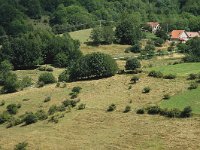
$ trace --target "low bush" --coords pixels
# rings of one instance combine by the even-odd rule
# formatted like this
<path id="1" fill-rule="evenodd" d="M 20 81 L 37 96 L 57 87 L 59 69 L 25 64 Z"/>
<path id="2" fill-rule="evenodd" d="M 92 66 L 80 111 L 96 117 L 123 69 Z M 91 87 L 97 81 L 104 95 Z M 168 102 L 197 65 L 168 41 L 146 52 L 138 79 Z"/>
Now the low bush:
<path id="1" fill-rule="evenodd" d="M 72 90 L 73 93 L 80 93 L 80 92 L 82 88 L 80 87 L 74 87 Z"/>
<path id="2" fill-rule="evenodd" d="M 128 70 L 134 70 L 141 67 L 140 61 L 138 59 L 134 58 L 130 59 L 129 58 L 126 62 L 125 69 Z"/>
<path id="3" fill-rule="evenodd" d="M 9 120 L 9 118 L 10 120 L 12 116 L 7 112 L 2 112 L 4 113 L 0 114 L 0 124 L 2 124 Z"/>
<path id="4" fill-rule="evenodd" d="M 129 105 L 125 107 L 124 113 L 127 113 L 131 111 L 131 105 L 130 107 Z"/>
<path id="5" fill-rule="evenodd" d="M 46 70 L 48 72 L 53 72 L 53 68 L 51 67 L 47 67 Z"/>
<path id="6" fill-rule="evenodd" d="M 51 96 L 47 96 L 44 100 L 45 103 L 51 101 Z"/>
<path id="7" fill-rule="evenodd" d="M 61 104 L 63 105 L 57 106 L 57 111 L 64 112 L 62 111 L 66 111 L 65 105 Z"/>
<path id="8" fill-rule="evenodd" d="M 163 97 L 164 100 L 166 100 L 170 99 L 170 95 L 169 94 L 165 94 Z"/>
<path id="9" fill-rule="evenodd" d="M 38 120 L 46 120 L 48 118 L 48 114 L 43 110 L 39 110 L 34 114 L 37 116 Z"/>
<path id="10" fill-rule="evenodd" d="M 63 113 L 59 113 L 57 114 L 56 114 L 50 117 L 48 121 L 48 122 L 57 123 L 59 122 L 59 119 L 64 117 L 64 114 Z"/>
<path id="11" fill-rule="evenodd" d="M 49 108 L 48 113 L 49 115 L 53 115 L 57 110 L 57 106 L 55 105 L 53 105 Z"/>
<path id="12" fill-rule="evenodd" d="M 30 113 L 25 114 L 25 116 L 23 120 L 25 123 L 27 125 L 35 123 L 39 120 L 38 119 L 36 115 L 34 113 L 30 112 Z"/>
<path id="13" fill-rule="evenodd" d="M 82 104 L 78 105 L 78 110 L 82 110 L 86 108 L 86 104 L 80 103 Z"/>
<path id="14" fill-rule="evenodd" d="M 116 105 L 115 104 L 111 104 L 108 108 L 107 111 L 110 112 L 116 110 Z"/>
<path id="15" fill-rule="evenodd" d="M 78 97 L 78 93 L 74 92 L 72 92 L 71 94 L 70 92 L 71 99 L 74 99 Z"/>
<path id="16" fill-rule="evenodd" d="M 139 109 L 135 112 L 138 114 L 144 114 L 145 113 L 145 109 L 141 108 L 143 109 Z"/>
<path id="17" fill-rule="evenodd" d="M 23 121 L 21 119 L 12 117 L 12 118 L 8 120 L 8 123 L 6 127 L 9 128 L 14 127 L 12 126 L 16 126 L 22 123 Z"/>
<path id="18" fill-rule="evenodd" d="M 53 68 L 52 67 L 42 66 L 41 66 L 37 69 L 40 71 L 44 71 L 53 72 Z"/>
<path id="19" fill-rule="evenodd" d="M 177 76 L 173 74 L 170 74 L 166 75 L 162 78 L 167 79 L 175 79 L 176 77 Z"/>
<path id="20" fill-rule="evenodd" d="M 139 77 L 137 76 L 133 76 L 131 79 L 131 83 L 132 81 L 135 85 L 137 82 L 138 80 L 139 82 Z"/>
<path id="21" fill-rule="evenodd" d="M 150 77 L 158 78 L 162 78 L 163 76 L 162 72 L 153 70 L 154 71 L 150 71 L 148 75 Z"/>
<path id="22" fill-rule="evenodd" d="M 194 80 L 198 78 L 198 75 L 196 74 L 193 73 L 189 74 L 189 75 L 187 79 L 190 80 Z"/>
<path id="23" fill-rule="evenodd" d="M 188 118 L 192 116 L 192 108 L 189 106 L 188 106 L 184 108 L 180 115 L 182 119 L 183 118 Z"/>
<path id="24" fill-rule="evenodd" d="M 44 87 L 45 83 L 41 81 L 42 82 L 38 82 L 37 84 L 37 88 L 39 88 Z"/>
<path id="25" fill-rule="evenodd" d="M 147 108 L 147 113 L 151 115 L 159 114 L 161 112 L 161 108 L 158 106 L 151 106 Z"/>
<path id="26" fill-rule="evenodd" d="M 181 114 L 181 111 L 178 109 L 174 109 L 167 111 L 165 116 L 171 118 L 179 118 Z"/>
<path id="27" fill-rule="evenodd" d="M 56 84 L 56 88 L 59 88 L 60 86 L 60 82 L 57 82 Z"/>
<path id="28" fill-rule="evenodd" d="M 149 93 L 151 90 L 151 88 L 149 87 L 145 87 L 142 91 L 142 93 Z"/>
<path id="29" fill-rule="evenodd" d="M 23 143 L 19 143 L 15 146 L 14 150 L 27 150 L 28 143 L 26 142 L 21 142 Z"/>
<path id="30" fill-rule="evenodd" d="M 68 82 L 69 80 L 69 72 L 66 70 L 64 71 L 59 75 L 58 80 L 60 82 Z"/>
<path id="31" fill-rule="evenodd" d="M 41 74 L 39 77 L 38 82 L 44 82 L 44 84 L 49 84 L 57 82 L 56 81 L 56 80 L 52 73 L 49 73 L 48 72 Z"/>
<path id="32" fill-rule="evenodd" d="M 198 84 L 195 82 L 193 82 L 193 84 L 192 82 L 188 88 L 190 90 L 197 89 L 198 88 Z"/>
<path id="33" fill-rule="evenodd" d="M 8 113 L 13 115 L 17 114 L 18 110 L 18 106 L 15 104 L 11 104 L 7 106 L 7 111 Z"/>

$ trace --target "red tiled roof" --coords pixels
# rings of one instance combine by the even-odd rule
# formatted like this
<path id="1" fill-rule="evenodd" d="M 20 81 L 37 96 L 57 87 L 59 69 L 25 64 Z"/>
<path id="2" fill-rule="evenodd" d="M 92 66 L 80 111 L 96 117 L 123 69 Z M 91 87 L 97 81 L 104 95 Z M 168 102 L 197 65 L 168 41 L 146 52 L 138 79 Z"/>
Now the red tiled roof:
<path id="1" fill-rule="evenodd" d="M 197 32 L 186 32 L 186 34 L 187 34 L 189 38 L 200 37 L 200 34 Z"/>
<path id="2" fill-rule="evenodd" d="M 179 39 L 180 35 L 184 32 L 186 31 L 184 30 L 173 30 L 171 33 L 171 38 L 174 39 Z"/>

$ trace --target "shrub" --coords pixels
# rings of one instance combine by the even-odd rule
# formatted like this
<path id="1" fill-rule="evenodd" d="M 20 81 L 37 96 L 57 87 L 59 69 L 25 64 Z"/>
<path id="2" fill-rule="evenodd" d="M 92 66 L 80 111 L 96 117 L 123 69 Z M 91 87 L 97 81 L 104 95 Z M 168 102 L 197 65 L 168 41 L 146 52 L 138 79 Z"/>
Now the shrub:
<path id="1" fill-rule="evenodd" d="M 69 72 L 66 70 L 64 71 L 60 74 L 58 78 L 59 82 L 68 82 L 69 80 Z"/>
<path id="2" fill-rule="evenodd" d="M 166 75 L 162 78 L 167 79 L 175 79 L 176 77 L 177 76 L 173 74 L 170 74 Z"/>
<path id="3" fill-rule="evenodd" d="M 198 75 L 196 74 L 193 73 L 189 74 L 189 75 L 187 79 L 190 80 L 194 80 L 198 78 Z"/>
<path id="4" fill-rule="evenodd" d="M 46 120 L 48 118 L 48 114 L 43 110 L 39 110 L 34 114 L 37 116 L 38 120 Z"/>
<path id="5" fill-rule="evenodd" d="M 91 79 L 95 78 L 95 79 L 99 78 L 108 77 L 112 76 L 116 74 L 118 69 L 116 61 L 109 55 L 101 53 L 93 53 L 83 56 L 82 58 L 69 68 L 69 77 L 71 81 L 76 80 Z"/>
<path id="6" fill-rule="evenodd" d="M 40 71 L 46 71 L 46 67 L 42 66 L 41 66 L 37 69 Z"/>
<path id="7" fill-rule="evenodd" d="M 82 104 L 84 103 L 80 104 L 78 107 L 78 110 L 82 110 L 86 108 L 86 104 Z"/>
<path id="8" fill-rule="evenodd" d="M 110 112 L 116 110 L 116 105 L 115 104 L 111 104 L 108 108 L 107 111 Z"/>
<path id="9" fill-rule="evenodd" d="M 127 113 L 131 111 L 131 106 L 126 106 L 124 112 L 125 113 Z"/>
<path id="10" fill-rule="evenodd" d="M 163 76 L 162 72 L 153 70 L 154 71 L 150 71 L 148 75 L 149 77 L 162 78 Z"/>
<path id="11" fill-rule="evenodd" d="M 65 107 L 71 106 L 71 100 L 66 100 L 62 102 Z"/>
<path id="12" fill-rule="evenodd" d="M 147 108 L 147 113 L 152 115 L 159 114 L 161 111 L 160 107 L 156 106 L 151 106 Z"/>
<path id="13" fill-rule="evenodd" d="M 29 113 L 27 113 L 24 118 L 23 121 L 24 121 L 26 125 L 32 124 L 37 122 L 38 120 L 37 116 L 31 112 Z"/>
<path id="14" fill-rule="evenodd" d="M 60 87 L 60 83 L 58 81 L 56 84 L 56 88 L 59 88 Z"/>
<path id="15" fill-rule="evenodd" d="M 3 99 L 0 103 L 0 106 L 4 106 L 5 105 L 5 101 Z"/>
<path id="16" fill-rule="evenodd" d="M 2 89 L 3 93 L 11 93 L 16 92 L 19 86 L 18 82 L 17 75 L 13 73 L 9 73 L 6 77 L 5 79 L 4 86 Z"/>
<path id="17" fill-rule="evenodd" d="M 63 105 L 57 106 L 57 111 L 58 111 L 62 112 L 66 110 L 65 105 L 61 104 Z"/>
<path id="18" fill-rule="evenodd" d="M 60 67 L 67 67 L 69 63 L 68 61 L 68 57 L 63 51 L 62 53 L 58 53 L 55 57 L 54 62 L 54 66 L 62 68 Z"/>
<path id="19" fill-rule="evenodd" d="M 51 101 L 51 97 L 49 96 L 47 96 L 44 101 L 45 103 Z"/>
<path id="20" fill-rule="evenodd" d="M 74 92 L 72 92 L 71 94 L 70 92 L 71 99 L 74 99 L 78 97 L 78 93 Z"/>
<path id="21" fill-rule="evenodd" d="M 135 112 L 138 114 L 144 114 L 145 112 L 145 110 L 143 109 L 139 109 Z"/>
<path id="22" fill-rule="evenodd" d="M 132 59 L 128 59 L 126 62 L 125 69 L 128 70 L 134 70 L 141 67 L 141 65 L 139 61 L 137 60 L 139 59 L 133 58 Z"/>
<path id="23" fill-rule="evenodd" d="M 7 112 L 2 112 L 4 113 L 0 114 L 0 124 L 2 124 L 9 120 L 11 117 L 11 115 Z"/>
<path id="24" fill-rule="evenodd" d="M 187 118 L 192 116 L 192 108 L 189 106 L 188 106 L 184 108 L 180 115 L 182 118 Z"/>
<path id="25" fill-rule="evenodd" d="M 23 143 L 19 143 L 15 146 L 14 150 L 26 150 L 28 145 L 28 143 L 26 142 L 21 142 Z"/>
<path id="26" fill-rule="evenodd" d="M 32 79 L 31 78 L 27 76 L 28 77 L 24 77 L 20 83 L 20 88 L 23 88 L 21 89 L 28 87 L 32 85 Z"/>
<path id="27" fill-rule="evenodd" d="M 51 67 L 47 67 L 46 70 L 48 72 L 53 72 L 53 68 Z"/>
<path id="28" fill-rule="evenodd" d="M 164 42 L 165 41 L 161 38 L 157 38 L 154 43 L 155 43 L 155 46 L 161 47 Z"/>
<path id="29" fill-rule="evenodd" d="M 135 83 L 133 84 L 137 83 L 138 80 L 139 82 L 139 77 L 138 76 L 134 76 L 131 78 L 131 82 Z"/>
<path id="30" fill-rule="evenodd" d="M 7 106 L 7 112 L 14 115 L 15 114 L 17 114 L 18 110 L 18 106 L 15 104 L 11 104 Z"/>
<path id="31" fill-rule="evenodd" d="M 16 126 L 22 123 L 22 120 L 21 119 L 12 117 L 12 118 L 8 120 L 8 123 L 6 127 L 9 128 L 14 127 L 12 126 Z"/>
<path id="32" fill-rule="evenodd" d="M 198 84 L 195 82 L 193 82 L 193 84 L 192 82 L 188 88 L 190 90 L 197 89 L 198 88 Z"/>
<path id="33" fill-rule="evenodd" d="M 130 50 L 131 52 L 136 53 L 140 53 L 141 49 L 142 48 L 140 44 L 136 44 L 132 46 Z"/>
<path id="34" fill-rule="evenodd" d="M 42 81 L 37 83 L 37 88 L 39 88 L 44 87 L 45 83 Z"/>
<path id="35" fill-rule="evenodd" d="M 165 94 L 163 97 L 164 100 L 166 100 L 170 99 L 170 95 L 169 94 Z"/>
<path id="36" fill-rule="evenodd" d="M 57 110 L 57 106 L 55 105 L 53 105 L 49 108 L 48 113 L 49 115 L 53 115 Z"/>
<path id="37" fill-rule="evenodd" d="M 49 73 L 48 72 L 41 74 L 39 77 L 38 82 L 44 82 L 44 84 L 49 84 L 57 82 L 56 81 L 56 80 L 52 73 Z"/>
<path id="38" fill-rule="evenodd" d="M 142 91 L 142 93 L 149 93 L 151 90 L 151 88 L 149 87 L 145 87 Z"/>
<path id="39" fill-rule="evenodd" d="M 50 122 L 57 123 L 59 122 L 59 119 L 64 117 L 64 114 L 63 113 L 59 113 L 57 114 L 56 114 L 50 117 L 48 121 Z"/>
<path id="40" fill-rule="evenodd" d="M 168 110 L 166 116 L 170 118 L 179 118 L 181 114 L 181 111 L 178 109 L 173 109 L 169 111 Z"/>
<path id="41" fill-rule="evenodd" d="M 74 87 L 72 90 L 73 93 L 80 93 L 80 92 L 82 88 L 80 87 Z"/>

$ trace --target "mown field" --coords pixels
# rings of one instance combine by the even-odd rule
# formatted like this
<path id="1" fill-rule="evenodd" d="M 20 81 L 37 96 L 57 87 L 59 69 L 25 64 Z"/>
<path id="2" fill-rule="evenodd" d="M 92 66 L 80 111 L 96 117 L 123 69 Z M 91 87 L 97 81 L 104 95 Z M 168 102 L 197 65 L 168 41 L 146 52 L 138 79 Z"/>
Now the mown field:
<path id="1" fill-rule="evenodd" d="M 78 102 L 86 104 L 86 109 L 80 111 L 76 107 L 69 111 L 61 112 L 65 115 L 55 124 L 47 120 L 38 122 L 34 124 L 26 126 L 20 125 L 10 128 L 6 128 L 6 124 L 0 125 L 0 149 L 5 150 L 13 149 L 16 144 L 24 141 L 28 142 L 28 149 L 35 150 L 66 150 L 64 149 L 75 150 L 80 149 L 87 150 L 91 149 L 104 150 L 124 150 L 128 149 L 143 150 L 165 150 L 200 149 L 200 130 L 199 117 L 200 109 L 199 104 L 200 100 L 199 89 L 190 91 L 187 89 L 190 82 L 186 79 L 187 73 L 200 72 L 198 63 L 192 64 L 167 65 L 176 61 L 180 61 L 181 55 L 174 55 L 172 56 L 160 57 L 149 60 L 142 61 L 143 73 L 139 74 L 140 80 L 137 84 L 131 84 L 130 80 L 133 75 L 118 75 L 108 78 L 96 80 L 72 82 L 73 83 L 67 83 L 65 88 L 59 88 L 54 84 L 48 85 L 42 88 L 35 88 L 34 86 L 12 94 L 0 95 L 0 101 L 5 100 L 5 105 L 0 107 L 0 112 L 5 111 L 8 104 L 15 103 L 20 103 L 22 107 L 19 110 L 18 116 L 30 111 L 35 112 L 40 109 L 48 111 L 49 107 L 55 104 L 60 105 L 66 99 L 70 98 L 70 93 L 73 87 L 78 86 L 82 88 L 78 97 L 82 101 Z M 136 114 L 136 109 L 156 104 L 169 108 L 181 108 L 190 105 L 194 111 L 195 115 L 191 118 L 187 119 L 171 119 L 159 116 L 143 115 Z M 123 52 L 129 46 L 123 45 L 124 46 L 117 45 L 94 47 L 87 46 L 82 43 L 81 47 L 84 54 L 90 53 L 96 51 L 104 52 L 112 55 L 113 57 L 118 56 L 129 56 L 134 54 Z M 171 73 L 175 73 L 179 76 L 173 80 L 160 79 L 148 77 L 148 70 L 159 70 L 166 74 Z M 38 77 L 42 72 L 37 70 L 30 70 L 16 71 L 17 75 L 21 78 L 28 75 L 36 82 Z M 107 108 L 112 103 L 117 105 L 116 111 L 112 112 L 106 112 Z M 57 77 L 65 69 L 60 69 L 54 68 L 53 74 Z M 148 86 L 152 89 L 147 95 L 142 93 L 143 88 Z M 124 69 L 125 61 L 117 60 L 120 69 Z M 162 99 L 164 94 L 170 94 L 172 97 L 168 101 Z M 128 113 L 122 113 L 127 105 L 131 106 L 131 111 Z M 51 96 L 51 101 L 44 103 L 44 100 L 47 96 Z M 79 33 L 70 33 L 73 34 L 79 38 Z M 84 34 L 80 33 L 84 38 Z"/>

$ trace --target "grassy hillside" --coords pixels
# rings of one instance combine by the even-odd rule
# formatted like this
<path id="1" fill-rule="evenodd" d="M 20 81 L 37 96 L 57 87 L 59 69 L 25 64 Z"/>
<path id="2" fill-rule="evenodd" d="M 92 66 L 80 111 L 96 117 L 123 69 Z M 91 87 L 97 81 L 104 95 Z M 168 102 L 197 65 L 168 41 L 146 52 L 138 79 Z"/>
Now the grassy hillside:
<path id="1" fill-rule="evenodd" d="M 199 114 L 200 114 L 200 88 L 197 89 L 189 91 L 186 91 L 177 95 L 172 97 L 170 100 L 162 101 L 160 105 L 162 106 L 160 107 L 167 108 L 175 108 L 182 109 L 187 106 L 191 106 L 194 112 L 194 113 Z"/>

